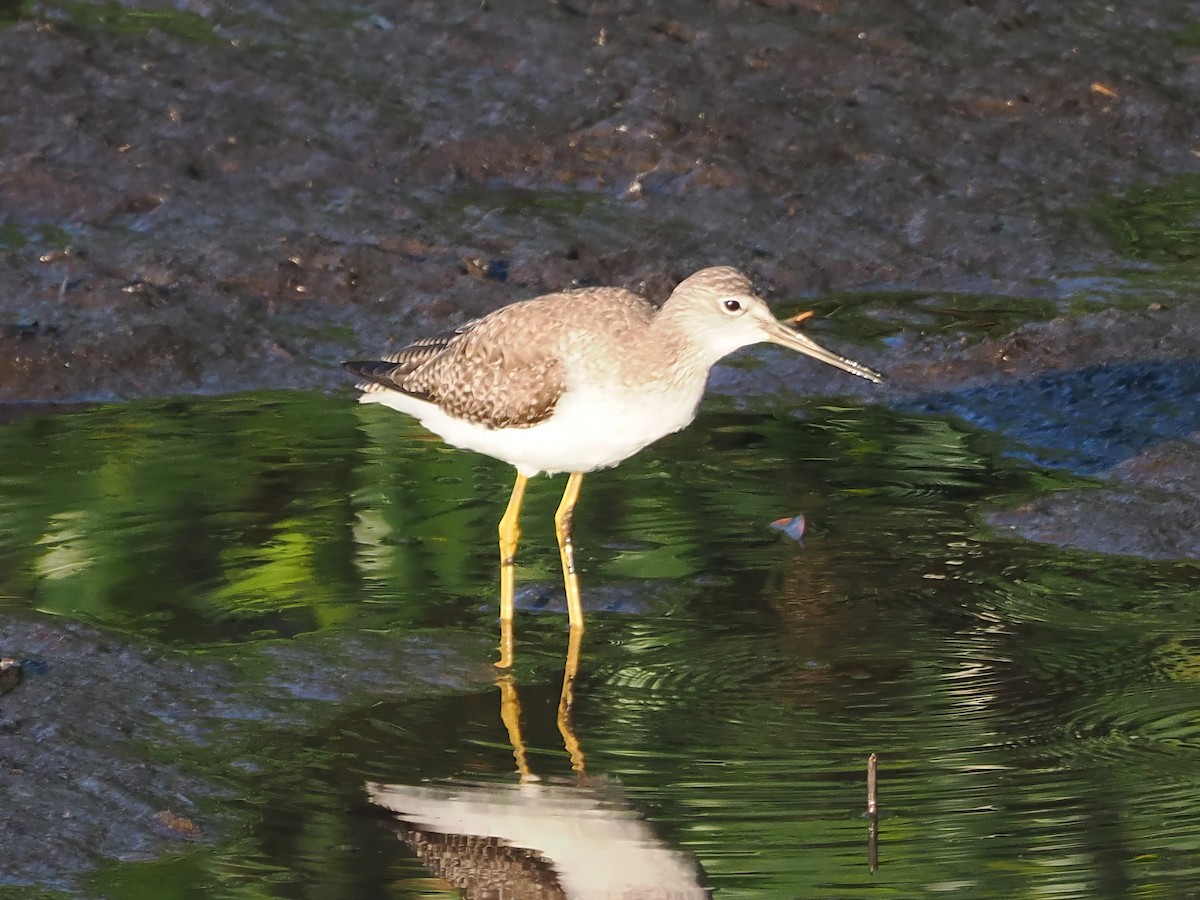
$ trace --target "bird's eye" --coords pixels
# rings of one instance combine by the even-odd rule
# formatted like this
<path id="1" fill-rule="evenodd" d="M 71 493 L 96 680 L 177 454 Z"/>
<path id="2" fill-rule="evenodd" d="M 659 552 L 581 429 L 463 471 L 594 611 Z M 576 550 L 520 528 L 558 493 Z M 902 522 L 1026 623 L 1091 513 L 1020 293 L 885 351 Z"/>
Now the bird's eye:
<path id="1" fill-rule="evenodd" d="M 731 314 L 735 314 L 741 312 L 743 308 L 741 303 L 735 299 L 727 299 L 723 301 L 724 309 Z"/>

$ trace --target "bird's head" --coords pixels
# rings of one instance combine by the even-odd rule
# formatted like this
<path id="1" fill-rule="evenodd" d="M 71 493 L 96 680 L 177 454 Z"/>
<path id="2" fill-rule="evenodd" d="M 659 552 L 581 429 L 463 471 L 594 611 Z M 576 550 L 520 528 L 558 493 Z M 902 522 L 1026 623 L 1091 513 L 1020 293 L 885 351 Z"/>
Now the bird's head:
<path id="1" fill-rule="evenodd" d="M 804 354 L 875 383 L 882 383 L 883 377 L 866 366 L 832 352 L 775 317 L 763 300 L 756 296 L 747 277 L 731 267 L 714 267 L 698 271 L 677 286 L 662 309 L 683 330 L 695 346 L 711 353 L 713 362 L 741 347 L 764 342 L 773 343 Z"/>

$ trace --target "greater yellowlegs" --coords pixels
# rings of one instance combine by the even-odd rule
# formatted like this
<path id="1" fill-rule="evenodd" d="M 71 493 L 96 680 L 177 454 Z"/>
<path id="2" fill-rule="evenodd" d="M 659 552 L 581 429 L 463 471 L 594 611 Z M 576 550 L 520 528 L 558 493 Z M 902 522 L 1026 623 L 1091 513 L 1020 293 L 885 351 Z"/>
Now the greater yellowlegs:
<path id="1" fill-rule="evenodd" d="M 574 560 L 572 518 L 584 473 L 617 465 L 647 445 L 692 423 L 712 365 L 736 349 L 760 342 L 776 343 L 878 384 L 882 376 L 867 367 L 829 351 L 777 319 L 753 292 L 747 277 L 731 267 L 704 268 L 680 283 L 660 309 L 630 291 L 609 286 L 575 289 L 514 303 L 446 334 L 423 339 L 380 360 L 347 362 L 343 365 L 362 378 L 360 402 L 380 403 L 411 415 L 451 445 L 480 452 L 511 464 L 518 471 L 509 502 L 499 525 L 501 576 L 502 668 L 510 664 L 516 553 L 520 535 L 518 520 L 528 478 L 541 473 L 570 473 L 555 519 L 571 629 L 583 629 L 584 618 Z"/>

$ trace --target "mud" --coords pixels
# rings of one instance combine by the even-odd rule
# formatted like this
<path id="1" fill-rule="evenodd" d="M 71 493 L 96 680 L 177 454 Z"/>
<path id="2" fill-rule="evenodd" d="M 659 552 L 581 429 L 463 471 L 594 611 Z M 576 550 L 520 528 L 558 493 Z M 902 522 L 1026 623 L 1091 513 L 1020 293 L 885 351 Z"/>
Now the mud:
<path id="1" fill-rule="evenodd" d="M 1119 263 L 1092 212 L 1115 192 L 1199 169 L 1200 54 L 1190 40 L 1194 4 L 1164 1 L 1129 9 L 1091 2 L 1065 10 L 1035 5 L 724 2 L 705 12 L 686 3 L 471 3 L 368 4 L 340 14 L 297 4 L 255 3 L 230 10 L 192 2 L 174 8 L 32 4 L 0 36 L 4 162 L 0 174 L 5 245 L 0 281 L 0 400 L 70 401 L 259 387 L 334 387 L 342 382 L 333 363 L 343 355 L 445 326 L 538 291 L 598 281 L 642 287 L 658 298 L 684 273 L 718 260 L 744 266 L 778 298 L 882 287 L 1062 298 L 1072 294 L 1055 280 Z M 887 367 L 944 372 L 954 354 L 917 338 L 885 353 Z"/>
<path id="2" fill-rule="evenodd" d="M 833 305 L 814 333 L 891 376 L 882 391 L 794 360 L 717 370 L 713 389 L 735 395 L 834 392 L 945 414 L 1007 433 L 1036 460 L 1107 478 L 1106 488 L 1048 496 L 991 517 L 993 525 L 1041 541 L 1158 558 L 1198 558 L 1197 427 L 1186 405 L 1200 347 L 1194 279 L 1130 304 L 1137 278 L 1159 265 L 1113 242 L 1112 199 L 1200 171 L 1200 5 L 1172 0 L 1134 4 L 945 3 L 812 0 L 689 2 L 368 2 L 344 10 L 266 0 L 228 6 L 185 0 L 170 7 L 81 3 L 4 6 L 0 32 L 0 404 L 49 404 L 261 388 L 346 389 L 336 361 L 458 323 L 513 300 L 574 284 L 620 283 L 660 300 L 680 277 L 703 265 L 728 262 L 748 270 L 773 300 L 790 309 L 823 297 L 883 292 L 870 320 L 895 327 L 888 339 L 860 345 Z M 228 683 L 219 661 L 201 667 L 55 621 L 6 617 L 0 647 L 54 658 L 58 679 L 31 677 L 0 701 L 0 739 L 8 783 L 4 879 L 59 887 L 100 858 L 143 858 L 182 838 L 162 812 L 189 819 L 212 791 L 171 765 L 150 764 L 138 742 L 204 739 L 186 732 Z M 948 331 L 894 298 L 916 293 L 990 295 L 1030 309 L 1027 318 L 983 339 L 970 325 Z M 280 678 L 327 695 L 332 682 L 321 668 Z M 1099 422 L 1126 437 L 1096 448 L 1091 435 Z M 119 674 L 122 688 L 107 699 L 96 670 Z M 1071 427 L 1086 393 L 1106 393 Z"/>

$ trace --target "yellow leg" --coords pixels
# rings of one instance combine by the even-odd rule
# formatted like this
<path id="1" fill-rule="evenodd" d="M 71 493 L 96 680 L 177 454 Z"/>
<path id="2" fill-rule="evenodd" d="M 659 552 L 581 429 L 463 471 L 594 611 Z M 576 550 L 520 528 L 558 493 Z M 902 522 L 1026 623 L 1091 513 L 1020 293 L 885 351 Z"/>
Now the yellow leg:
<path id="1" fill-rule="evenodd" d="M 574 471 L 570 475 L 559 506 L 555 515 L 556 533 L 560 551 L 567 601 L 570 629 L 582 632 L 585 625 L 578 579 L 575 568 L 573 537 L 573 513 L 580 491 L 583 473 Z"/>
<path id="2" fill-rule="evenodd" d="M 575 734 L 571 715 L 573 703 L 573 684 L 578 670 L 583 633 L 583 628 L 571 628 L 557 719 L 558 727 L 571 760 L 573 771 L 583 774 L 585 770 L 585 757 L 578 739 Z"/>
<path id="3" fill-rule="evenodd" d="M 501 577 L 500 615 L 501 625 L 500 659 L 495 665 L 500 668 L 508 668 L 512 665 L 513 649 L 513 630 L 515 579 L 515 556 L 520 540 L 519 516 L 528 479 L 518 472 L 509 502 L 498 527 Z"/>

